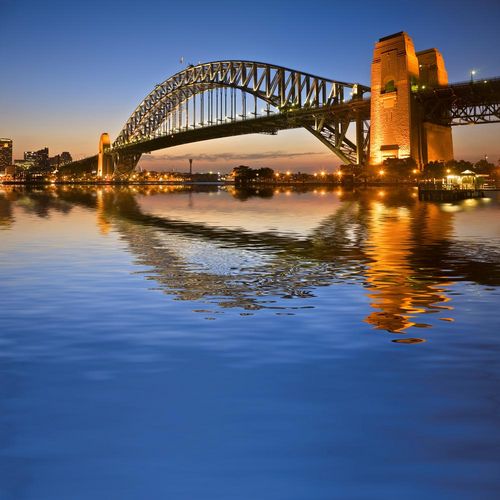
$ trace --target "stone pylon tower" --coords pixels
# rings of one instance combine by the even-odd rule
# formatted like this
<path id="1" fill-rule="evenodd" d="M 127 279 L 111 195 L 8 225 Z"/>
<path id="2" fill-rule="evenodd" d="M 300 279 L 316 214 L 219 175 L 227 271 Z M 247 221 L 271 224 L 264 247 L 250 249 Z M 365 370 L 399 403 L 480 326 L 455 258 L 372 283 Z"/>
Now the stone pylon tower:
<path id="1" fill-rule="evenodd" d="M 102 133 L 100 137 L 99 145 L 98 160 L 97 177 L 105 177 L 113 174 L 113 160 L 111 155 L 106 152 L 110 147 L 111 143 L 108 133 Z"/>
<path id="2" fill-rule="evenodd" d="M 447 75 L 441 54 L 435 48 L 416 53 L 411 39 L 405 31 L 379 39 L 375 46 L 371 72 L 371 119 L 369 164 L 374 165 L 381 165 L 386 158 L 413 158 L 420 168 L 430 161 L 446 161 L 453 158 L 451 127 L 425 122 L 421 109 L 414 97 L 414 93 L 437 86 L 447 84 Z"/>
<path id="3" fill-rule="evenodd" d="M 453 147 L 451 126 L 445 126 L 427 121 L 421 121 L 421 156 L 422 164 L 434 161 L 447 161 L 453 159 Z M 437 49 L 433 48 L 426 50 L 417 52 L 417 56 L 419 64 L 420 86 L 424 86 L 427 88 L 432 88 L 440 86 L 446 86 L 448 83 L 448 76 L 446 71 L 443 57 Z"/>

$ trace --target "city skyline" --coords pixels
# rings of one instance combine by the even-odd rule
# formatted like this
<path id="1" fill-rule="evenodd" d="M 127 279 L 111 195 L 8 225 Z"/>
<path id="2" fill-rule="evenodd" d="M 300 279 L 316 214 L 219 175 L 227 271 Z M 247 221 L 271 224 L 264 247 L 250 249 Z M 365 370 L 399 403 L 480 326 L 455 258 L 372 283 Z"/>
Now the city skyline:
<path id="1" fill-rule="evenodd" d="M 96 154 L 100 132 L 108 131 L 113 141 L 130 114 L 153 86 L 191 63 L 230 58 L 260 60 L 300 69 L 331 78 L 368 84 L 374 42 L 382 36 L 403 30 L 411 35 L 418 50 L 437 47 L 443 54 L 450 82 L 468 80 L 473 69 L 477 79 L 495 76 L 500 70 L 500 54 L 495 49 L 495 35 L 500 8 L 494 1 L 474 2 L 474 17 L 469 12 L 470 2 L 424 2 L 406 8 L 406 18 L 388 7 L 389 2 L 358 2 L 356 10 L 335 8 L 322 1 L 318 5 L 325 15 L 309 20 L 298 2 L 278 3 L 269 6 L 257 1 L 252 12 L 223 1 L 209 7 L 196 1 L 187 22 L 177 22 L 184 14 L 182 4 L 165 5 L 153 1 L 147 10 L 131 2 L 111 2 L 108 12 L 97 2 L 69 6 L 59 1 L 51 1 L 41 6 L 35 2 L 3 0 L 1 4 L 3 24 L 0 40 L 11 56 L 11 66 L 0 86 L 0 106 L 2 110 L 0 135 L 14 140 L 14 159 L 21 158 L 24 151 L 48 147 L 52 151 L 70 151 L 75 158 Z M 253 135 L 208 141 L 164 150 L 144 157 L 140 164 L 143 168 L 165 170 L 184 167 L 189 158 L 194 158 L 194 169 L 227 171 L 238 164 L 309 171 L 314 169 L 335 167 L 340 161 L 306 130 L 280 131 L 277 136 Z M 495 164 L 500 157 L 500 148 L 497 144 L 500 124 L 453 128 L 455 158 L 476 161 L 487 155 Z M 355 30 L 350 23 L 342 24 L 350 16 L 356 19 Z M 444 15 L 452 22 L 449 28 L 443 26 Z M 93 19 L 98 10 L 101 17 Z M 215 20 L 223 24 L 214 27 Z M 469 36 L 475 32 L 482 36 Z"/>

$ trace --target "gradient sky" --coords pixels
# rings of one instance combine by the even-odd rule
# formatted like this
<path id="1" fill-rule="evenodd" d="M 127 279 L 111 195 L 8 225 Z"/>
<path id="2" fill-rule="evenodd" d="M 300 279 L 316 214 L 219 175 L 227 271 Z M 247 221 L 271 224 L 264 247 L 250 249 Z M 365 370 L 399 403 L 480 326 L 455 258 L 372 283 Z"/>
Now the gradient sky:
<path id="1" fill-rule="evenodd" d="M 467 80 L 473 68 L 478 78 L 500 76 L 500 54 L 498 32 L 500 21 L 500 2 L 496 0 L 454 1 L 441 0 L 398 3 L 393 1 L 314 2 L 282 1 L 193 1 L 187 2 L 151 0 L 143 1 L 0 0 L 0 43 L 2 50 L 0 81 L 0 136 L 14 139 L 14 158 L 22 158 L 23 151 L 48 146 L 52 155 L 68 149 L 75 158 L 95 154 L 100 133 L 107 130 L 114 139 L 133 110 L 154 85 L 182 69 L 186 64 L 223 59 L 245 59 L 269 62 L 340 80 L 369 84 L 370 66 L 374 42 L 383 36 L 404 30 L 413 38 L 417 51 L 436 46 L 443 54 L 451 82 Z M 254 135 L 210 141 L 163 150 L 142 161 L 143 167 L 160 169 L 185 169 L 189 156 L 195 159 L 195 170 L 228 170 L 239 164 L 298 170 L 333 167 L 339 161 L 316 139 L 304 130 L 281 132 L 276 136 Z M 500 125 L 454 127 L 455 157 L 475 161 L 486 154 L 495 164 L 500 157 Z"/>

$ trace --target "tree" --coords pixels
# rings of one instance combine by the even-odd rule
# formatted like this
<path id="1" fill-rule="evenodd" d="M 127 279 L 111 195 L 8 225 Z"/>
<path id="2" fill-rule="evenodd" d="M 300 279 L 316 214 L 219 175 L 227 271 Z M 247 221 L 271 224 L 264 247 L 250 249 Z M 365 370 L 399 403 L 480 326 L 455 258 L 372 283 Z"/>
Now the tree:
<path id="1" fill-rule="evenodd" d="M 389 177 L 406 178 L 410 177 L 412 174 L 412 172 L 417 166 L 416 162 L 413 158 L 409 157 L 407 158 L 388 158 L 384 160 L 383 164 L 386 170 Z"/>
<path id="2" fill-rule="evenodd" d="M 424 177 L 429 178 L 443 178 L 446 174 L 446 168 L 444 163 L 442 162 L 433 161 L 426 164 L 423 169 L 423 173 Z"/>
<path id="3" fill-rule="evenodd" d="M 259 179 L 272 179 L 274 176 L 274 170 L 270 168 L 264 167 L 256 170 L 255 172 Z"/>
<path id="4" fill-rule="evenodd" d="M 494 164 L 490 163 L 485 159 L 480 160 L 474 164 L 474 171 L 479 174 L 484 174 L 488 175 L 493 174 L 495 168 Z"/>
<path id="5" fill-rule="evenodd" d="M 264 167 L 257 169 L 253 169 L 245 165 L 241 165 L 232 169 L 232 173 L 236 184 L 245 184 L 259 180 L 271 180 L 274 176 L 274 170 L 270 168 Z"/>
<path id="6" fill-rule="evenodd" d="M 240 166 L 233 168 L 232 173 L 236 184 L 244 184 L 249 182 L 255 178 L 255 172 L 249 167 L 244 165 L 240 165 Z"/>

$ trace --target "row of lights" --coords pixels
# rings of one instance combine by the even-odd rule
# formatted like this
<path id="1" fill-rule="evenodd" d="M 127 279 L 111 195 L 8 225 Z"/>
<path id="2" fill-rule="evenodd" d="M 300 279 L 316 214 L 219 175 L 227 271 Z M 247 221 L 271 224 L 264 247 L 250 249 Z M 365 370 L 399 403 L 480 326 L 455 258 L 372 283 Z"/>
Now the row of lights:
<path id="1" fill-rule="evenodd" d="M 275 173 L 275 177 L 279 178 L 282 174 L 288 177 L 293 174 L 289 171 L 284 172 L 283 174 L 278 172 Z M 319 174 L 315 172 L 313 175 L 314 177 L 318 177 L 318 175 L 321 177 L 325 177 L 328 173 L 324 171 L 320 171 Z M 340 178 L 343 174 L 344 173 L 340 170 L 336 171 L 332 175 L 336 174 Z M 385 170 L 381 169 L 377 173 L 381 176 L 385 175 Z M 412 173 L 418 173 L 418 170 L 414 169 Z"/>

